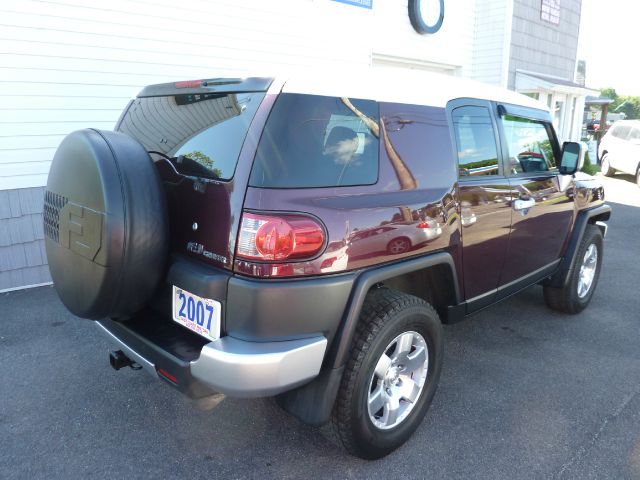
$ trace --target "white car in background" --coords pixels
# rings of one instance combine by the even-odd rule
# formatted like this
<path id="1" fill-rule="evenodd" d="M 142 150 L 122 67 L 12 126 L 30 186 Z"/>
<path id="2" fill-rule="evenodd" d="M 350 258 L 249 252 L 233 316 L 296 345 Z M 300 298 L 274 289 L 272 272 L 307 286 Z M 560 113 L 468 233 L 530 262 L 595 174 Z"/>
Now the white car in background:
<path id="1" fill-rule="evenodd" d="M 640 186 L 640 120 L 622 120 L 614 123 L 602 139 L 599 148 L 599 155 L 601 162 L 601 172 L 607 176 L 611 176 L 617 171 L 629 174 L 634 175 L 636 179 L 636 183 Z"/>
<path id="2" fill-rule="evenodd" d="M 350 257 L 356 257 L 374 252 L 386 251 L 387 253 L 392 255 L 404 253 L 414 247 L 435 239 L 439 237 L 442 233 L 442 229 L 439 223 L 435 220 L 431 218 L 415 222 L 401 223 L 390 223 L 377 227 L 355 232 L 351 235 L 348 253 Z"/>

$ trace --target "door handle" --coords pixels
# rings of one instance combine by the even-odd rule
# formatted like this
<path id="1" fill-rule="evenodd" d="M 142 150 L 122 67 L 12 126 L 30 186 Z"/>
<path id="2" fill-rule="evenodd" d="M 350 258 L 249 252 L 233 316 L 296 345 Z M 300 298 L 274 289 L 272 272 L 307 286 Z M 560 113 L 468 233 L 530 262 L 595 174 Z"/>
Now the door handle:
<path id="1" fill-rule="evenodd" d="M 518 211 L 525 210 L 531 208 L 535 205 L 535 199 L 531 198 L 526 200 L 519 199 L 514 201 L 513 208 Z"/>

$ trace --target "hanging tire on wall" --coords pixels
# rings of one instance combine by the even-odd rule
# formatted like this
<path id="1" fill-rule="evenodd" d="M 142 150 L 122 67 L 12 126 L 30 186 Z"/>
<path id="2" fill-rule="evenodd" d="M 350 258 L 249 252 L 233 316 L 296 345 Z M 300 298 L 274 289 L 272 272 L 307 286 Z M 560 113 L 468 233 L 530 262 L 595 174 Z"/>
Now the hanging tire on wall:
<path id="1" fill-rule="evenodd" d="M 442 325 L 435 310 L 422 299 L 386 288 L 371 290 L 364 305 L 353 343 L 351 355 L 345 370 L 332 416 L 333 428 L 343 445 L 349 452 L 362 458 L 373 459 L 386 455 L 404 443 L 421 423 L 434 396 L 441 370 L 443 350 Z"/>
<path id="2" fill-rule="evenodd" d="M 141 144 L 126 135 L 114 132 L 86 129 L 71 133 L 62 142 L 54 156 L 45 193 L 44 214 L 45 244 L 51 275 L 56 289 L 62 301 L 71 312 L 80 317 L 94 319 L 125 316 L 139 310 L 151 296 L 161 280 L 168 252 L 168 226 L 166 202 L 161 182 L 151 159 Z"/>

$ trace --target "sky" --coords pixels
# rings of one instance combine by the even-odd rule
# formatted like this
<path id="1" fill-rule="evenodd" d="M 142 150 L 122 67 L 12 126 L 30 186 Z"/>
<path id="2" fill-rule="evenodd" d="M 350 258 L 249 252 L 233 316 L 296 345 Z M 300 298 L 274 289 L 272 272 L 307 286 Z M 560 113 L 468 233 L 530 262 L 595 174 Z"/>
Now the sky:
<path id="1" fill-rule="evenodd" d="M 587 61 L 586 86 L 593 88 L 613 87 L 619 95 L 627 95 L 640 96 L 640 60 L 638 54 L 640 31 L 640 0 L 583 0 L 578 56 Z"/>

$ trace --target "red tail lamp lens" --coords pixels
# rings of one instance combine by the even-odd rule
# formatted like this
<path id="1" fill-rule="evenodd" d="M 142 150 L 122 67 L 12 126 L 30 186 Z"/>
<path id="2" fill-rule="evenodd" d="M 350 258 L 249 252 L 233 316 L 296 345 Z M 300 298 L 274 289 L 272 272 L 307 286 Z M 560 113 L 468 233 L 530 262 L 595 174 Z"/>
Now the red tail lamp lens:
<path id="1" fill-rule="evenodd" d="M 315 220 L 305 215 L 286 214 L 280 215 L 264 215 L 245 212 L 242 219 L 237 251 L 237 256 L 245 259 L 270 261 L 295 260 L 310 258 L 316 255 L 324 245 L 325 236 L 323 227 Z"/>
<path id="2" fill-rule="evenodd" d="M 421 222 L 415 227 L 423 229 L 430 228 L 430 225 L 426 222 Z"/>
<path id="3" fill-rule="evenodd" d="M 202 80 L 190 80 L 188 81 L 183 81 L 175 82 L 174 86 L 176 87 L 174 88 L 200 88 L 202 84 Z"/>

